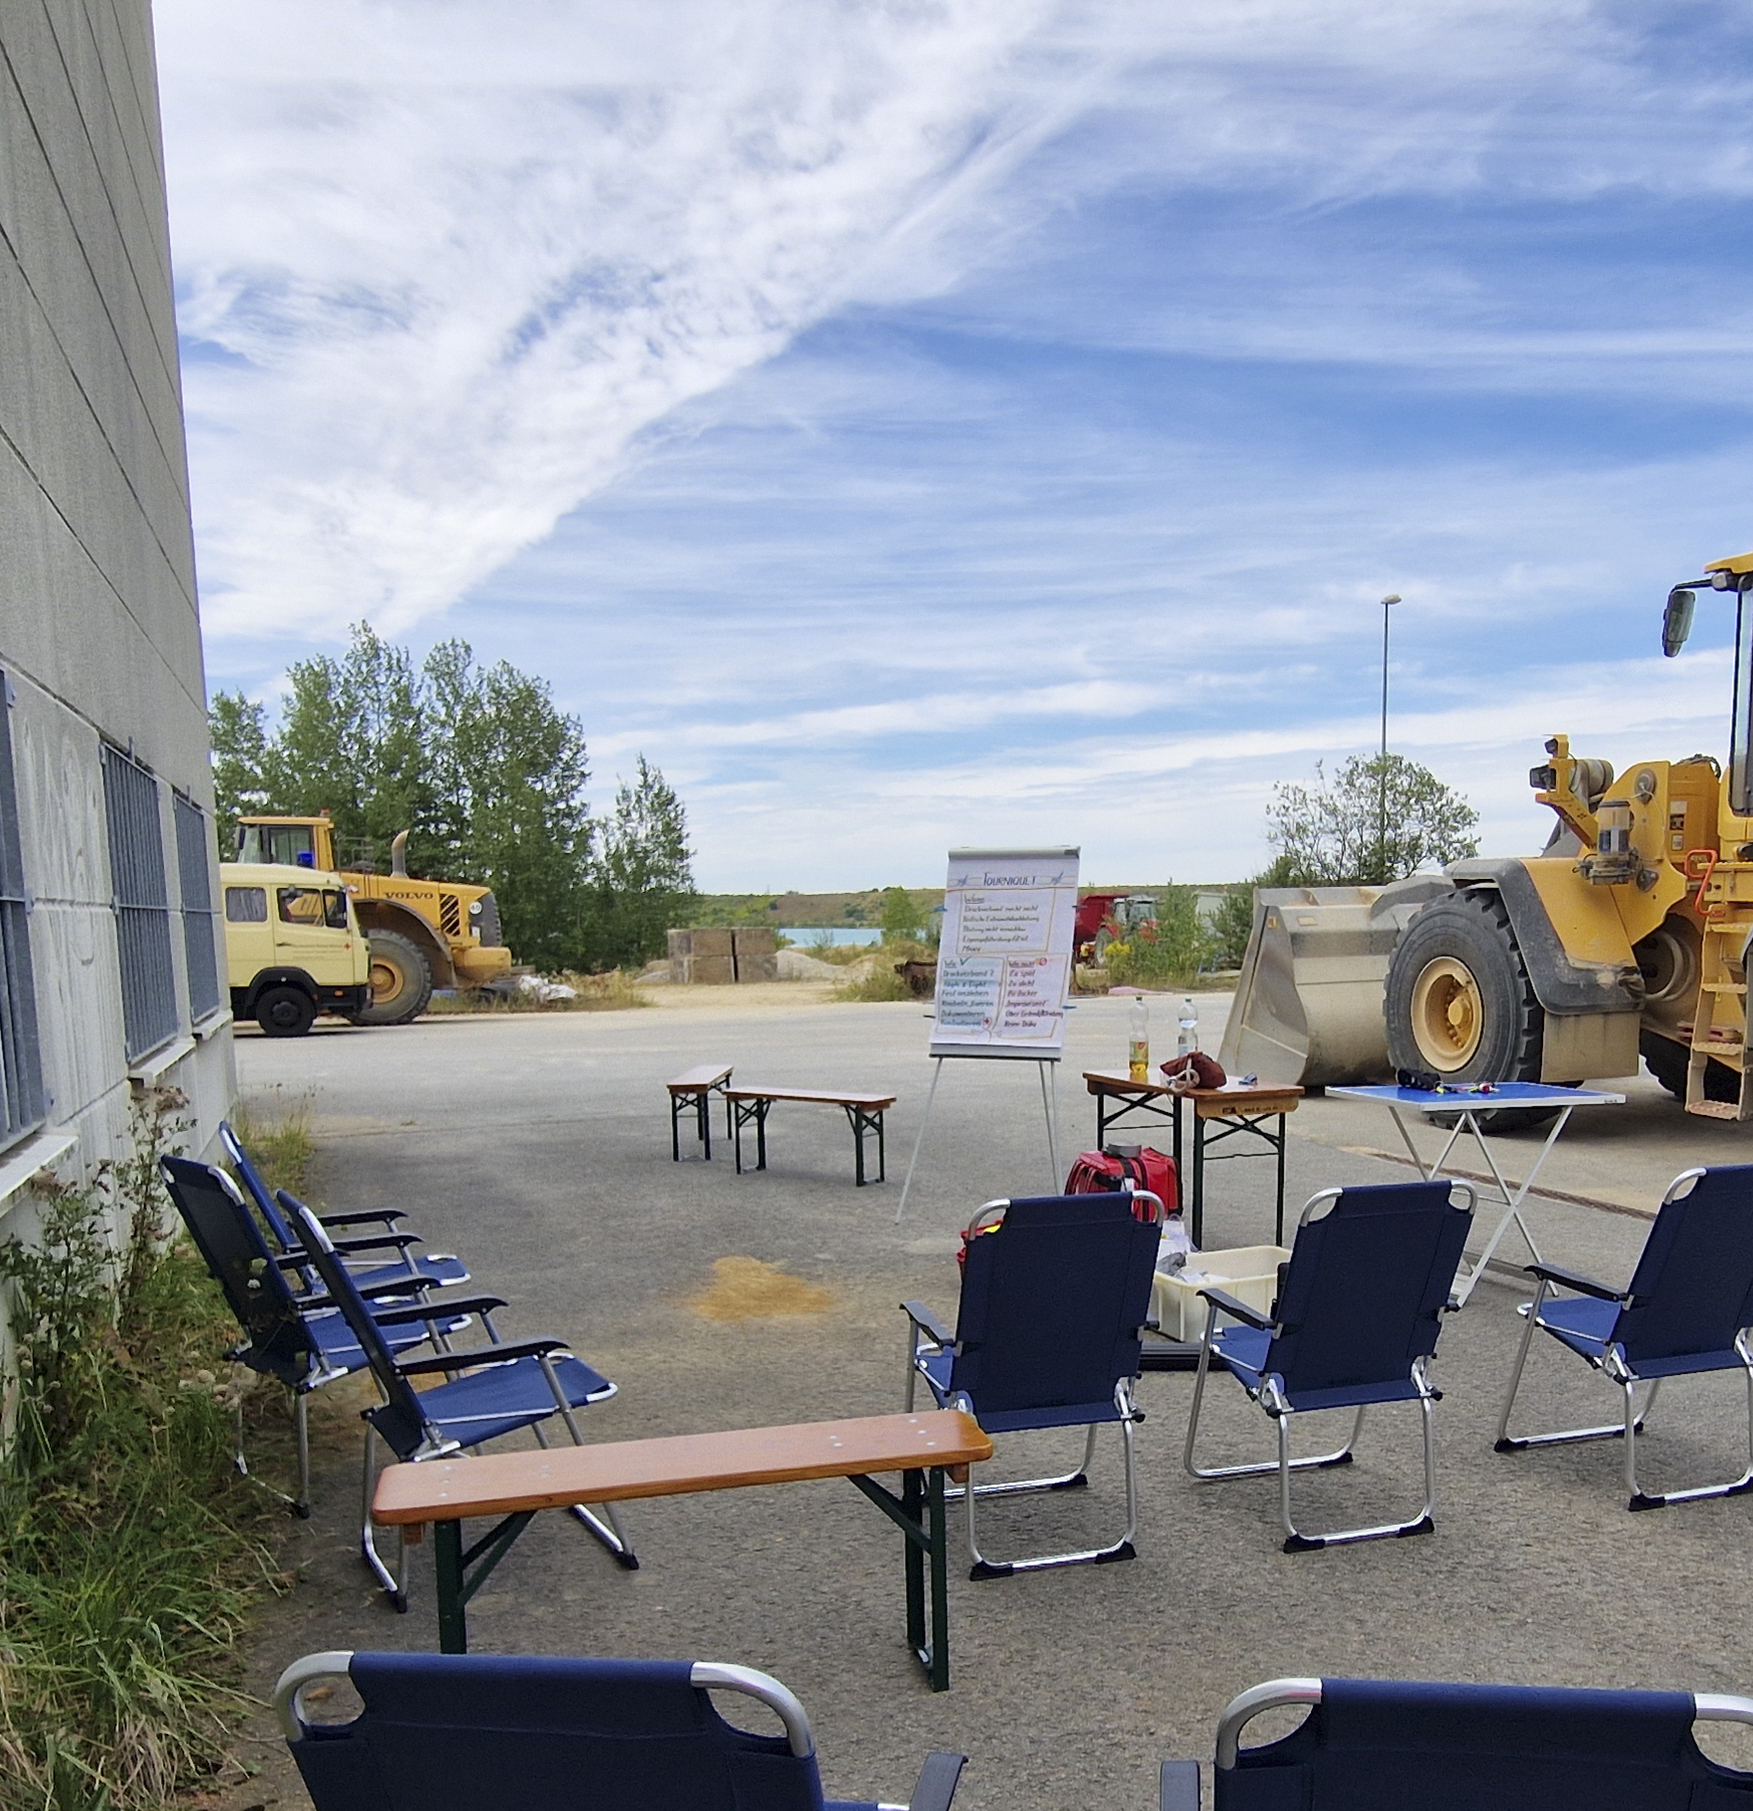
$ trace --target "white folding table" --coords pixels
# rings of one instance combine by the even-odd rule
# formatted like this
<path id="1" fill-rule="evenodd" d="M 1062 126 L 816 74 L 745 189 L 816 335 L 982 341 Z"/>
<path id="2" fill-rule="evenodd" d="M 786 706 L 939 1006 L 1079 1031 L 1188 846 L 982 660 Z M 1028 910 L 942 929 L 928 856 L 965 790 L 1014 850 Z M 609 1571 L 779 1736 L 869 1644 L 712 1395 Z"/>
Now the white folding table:
<path id="1" fill-rule="evenodd" d="M 1624 1103 L 1625 1095 L 1529 1082 L 1503 1082 L 1482 1091 L 1478 1085 L 1429 1091 L 1389 1085 L 1332 1086 L 1327 1095 L 1385 1104 L 1416 1167 L 1427 1181 L 1446 1173 L 1445 1167 L 1463 1133 L 1471 1134 L 1495 1183 L 1505 1211 L 1476 1262 L 1460 1283 L 1456 1299 L 1464 1304 L 1513 1222 L 1535 1263 L 1544 1261 L 1522 1217 L 1521 1208 L 1575 1107 Z M 1556 1119 L 1524 1181 L 1516 1187 L 1507 1180 L 1479 1122 L 1499 1110 L 1556 1109 Z M 1453 1114 L 1457 1120 L 1435 1162 L 1427 1166 L 1416 1148 L 1404 1116 L 1411 1111 L 1422 1115 Z"/>

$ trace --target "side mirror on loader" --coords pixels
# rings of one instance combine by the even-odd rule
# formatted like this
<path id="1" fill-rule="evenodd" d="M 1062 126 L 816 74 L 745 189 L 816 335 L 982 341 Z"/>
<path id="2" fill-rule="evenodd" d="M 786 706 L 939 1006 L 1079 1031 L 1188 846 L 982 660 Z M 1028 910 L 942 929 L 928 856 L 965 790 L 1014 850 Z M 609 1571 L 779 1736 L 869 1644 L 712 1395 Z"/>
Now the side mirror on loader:
<path id="1" fill-rule="evenodd" d="M 1692 626 L 1696 597 L 1695 591 L 1684 588 L 1675 588 L 1668 596 L 1663 616 L 1662 641 L 1664 655 L 1669 658 L 1677 656 L 1687 641 Z"/>

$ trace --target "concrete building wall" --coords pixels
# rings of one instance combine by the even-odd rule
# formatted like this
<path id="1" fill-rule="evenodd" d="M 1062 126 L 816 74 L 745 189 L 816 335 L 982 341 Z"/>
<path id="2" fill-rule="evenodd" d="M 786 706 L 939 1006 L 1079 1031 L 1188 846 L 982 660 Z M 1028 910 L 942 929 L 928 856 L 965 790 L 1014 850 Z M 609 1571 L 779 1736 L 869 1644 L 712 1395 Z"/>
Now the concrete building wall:
<path id="1" fill-rule="evenodd" d="M 206 1150 L 235 1090 L 227 999 L 200 1023 L 189 1005 L 172 789 L 211 816 L 213 804 L 150 10 L 147 0 L 0 0 L 0 668 L 6 676 L 28 938 L 47 1110 L 42 1128 L 0 1152 L 0 1235 L 29 1218 L 20 1186 L 44 1164 L 75 1174 L 126 1148 L 132 1099 L 155 1083 L 178 1087 L 190 1098 L 191 1147 Z M 155 780 L 168 896 L 176 1033 L 130 1060 L 124 1046 L 121 972 L 101 749 L 105 742 L 132 755 Z M 208 888 L 218 903 L 217 867 L 209 835 Z"/>

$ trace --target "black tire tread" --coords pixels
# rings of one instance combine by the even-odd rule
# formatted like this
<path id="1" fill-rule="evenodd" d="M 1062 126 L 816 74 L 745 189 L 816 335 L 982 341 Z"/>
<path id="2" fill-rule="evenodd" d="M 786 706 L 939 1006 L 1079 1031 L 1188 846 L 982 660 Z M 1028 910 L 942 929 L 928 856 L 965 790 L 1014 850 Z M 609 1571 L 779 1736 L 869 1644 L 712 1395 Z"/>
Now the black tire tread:
<path id="1" fill-rule="evenodd" d="M 424 952 L 409 938 L 396 931 L 385 929 L 373 929 L 367 933 L 368 944 L 393 943 L 396 947 L 397 958 L 413 976 L 415 984 L 408 999 L 391 1011 L 370 1002 L 353 1017 L 354 1024 L 383 1026 L 409 1023 L 421 1016 L 429 1004 L 433 989 L 431 969 Z"/>

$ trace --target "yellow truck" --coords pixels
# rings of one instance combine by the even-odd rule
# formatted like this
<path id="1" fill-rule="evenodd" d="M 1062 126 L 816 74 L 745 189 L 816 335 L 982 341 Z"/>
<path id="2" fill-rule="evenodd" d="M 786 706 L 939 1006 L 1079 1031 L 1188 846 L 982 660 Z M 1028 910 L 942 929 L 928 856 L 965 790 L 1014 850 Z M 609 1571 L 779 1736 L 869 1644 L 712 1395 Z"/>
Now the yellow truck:
<path id="1" fill-rule="evenodd" d="M 1398 1069 L 1427 1071 L 1454 1083 L 1518 1080 L 1564 1083 L 1631 1075 L 1641 1059 L 1691 1114 L 1740 1121 L 1753 1120 L 1753 1063 L 1747 1007 L 1753 908 L 1753 553 L 1714 562 L 1668 594 L 1662 648 L 1672 658 L 1685 645 L 1700 592 L 1722 594 L 1736 621 L 1734 706 L 1726 770 L 1710 753 L 1635 762 L 1618 776 L 1606 760 L 1573 756 L 1567 736 L 1552 735 L 1529 783 L 1558 821 L 1539 856 L 1468 860 L 1385 887 L 1258 889 L 1253 930 L 1220 1054 L 1226 1068 L 1308 1086 L 1387 1079 Z"/>
<path id="2" fill-rule="evenodd" d="M 239 819 L 236 851 L 240 862 L 270 862 L 338 873 L 350 896 L 370 951 L 370 998 L 353 1016 L 358 1023 L 376 1025 L 408 1023 L 425 1011 L 434 988 L 481 989 L 510 972 L 513 957 L 503 943 L 498 906 L 491 889 L 464 883 L 413 878 L 405 870 L 406 830 L 393 839 L 388 876 L 364 865 L 348 868 L 337 861 L 334 828 L 327 814 L 312 817 L 254 816 Z"/>
<path id="3" fill-rule="evenodd" d="M 371 994 L 369 950 L 341 875 L 299 866 L 221 863 L 220 868 L 232 1012 L 237 1019 L 254 1017 L 268 1037 L 303 1036 L 322 1011 L 353 1019 L 367 1006 Z"/>

